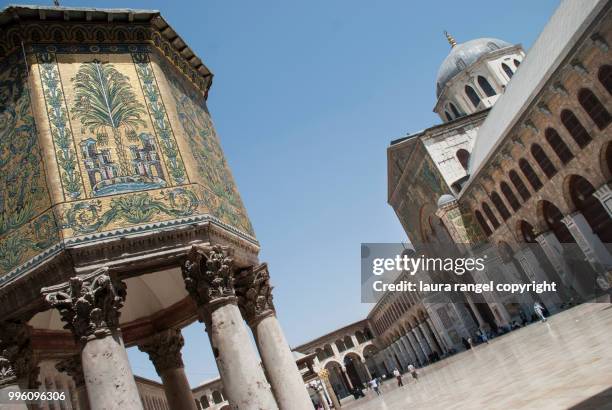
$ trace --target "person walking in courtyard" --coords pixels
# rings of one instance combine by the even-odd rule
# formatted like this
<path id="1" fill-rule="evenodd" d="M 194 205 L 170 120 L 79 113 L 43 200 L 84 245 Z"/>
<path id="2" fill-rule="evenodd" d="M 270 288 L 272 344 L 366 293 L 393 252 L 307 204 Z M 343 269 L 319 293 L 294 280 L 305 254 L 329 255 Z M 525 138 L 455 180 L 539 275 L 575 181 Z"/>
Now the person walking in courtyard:
<path id="1" fill-rule="evenodd" d="M 413 378 L 417 381 L 418 381 L 418 374 L 415 367 L 411 364 L 408 365 L 408 370 L 411 374 Z"/>
<path id="2" fill-rule="evenodd" d="M 397 380 L 398 384 L 398 387 L 402 387 L 403 385 L 402 376 L 400 372 L 396 367 L 393 372 L 394 375 Z"/>
<path id="3" fill-rule="evenodd" d="M 487 344 L 489 343 L 487 334 L 486 330 L 482 329 L 480 329 L 480 337 L 482 342 Z"/>
<path id="4" fill-rule="evenodd" d="M 536 301 L 534 304 L 534 310 L 538 317 L 540 318 L 541 322 L 546 322 L 547 320 L 544 313 L 545 308 L 538 302 Z"/>
<path id="5" fill-rule="evenodd" d="M 375 391 L 378 396 L 382 394 L 381 393 L 379 386 L 379 383 L 377 379 L 375 378 L 373 378 L 369 383 L 370 387 Z"/>

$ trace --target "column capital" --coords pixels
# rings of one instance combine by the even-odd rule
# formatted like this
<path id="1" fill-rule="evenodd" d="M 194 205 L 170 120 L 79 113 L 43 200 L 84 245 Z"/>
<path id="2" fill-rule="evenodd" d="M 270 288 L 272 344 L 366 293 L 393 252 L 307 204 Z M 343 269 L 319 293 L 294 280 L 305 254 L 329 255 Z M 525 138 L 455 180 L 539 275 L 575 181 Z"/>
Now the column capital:
<path id="1" fill-rule="evenodd" d="M 273 297 L 272 292 L 273 288 L 270 284 L 270 277 L 267 264 L 264 263 L 257 266 L 242 270 L 236 275 L 235 288 L 239 306 L 244 317 L 251 327 L 255 326 L 258 322 L 267 317 L 275 314 L 275 309 L 273 303 Z"/>
<path id="2" fill-rule="evenodd" d="M 51 287 L 43 288 L 41 292 L 45 297 L 45 301 L 52 307 L 58 309 L 62 320 L 65 324 L 64 328 L 71 330 L 76 339 L 82 343 L 86 343 L 91 338 L 104 338 L 119 328 L 119 322 L 120 310 L 125 300 L 126 294 L 126 286 L 124 282 L 111 278 L 108 273 L 108 268 L 104 268 L 82 277 L 74 277 L 64 284 Z"/>
<path id="3" fill-rule="evenodd" d="M 27 388 L 31 388 L 35 387 L 39 369 L 34 362 L 30 328 L 27 324 L 20 322 L 0 322 L 0 386 L 19 383 L 21 387 Z"/>
<path id="4" fill-rule="evenodd" d="M 68 375 L 72 378 L 77 388 L 81 387 L 85 385 L 84 375 L 81 363 L 80 355 L 76 355 L 60 361 L 55 365 L 56 369 L 60 372 L 66 373 Z"/>
<path id="5" fill-rule="evenodd" d="M 166 370 L 171 369 L 183 368 L 184 364 L 182 358 L 181 350 L 184 345 L 184 339 L 181 333 L 180 329 L 168 329 L 154 335 L 144 343 L 138 346 L 139 350 L 147 353 L 157 372 L 159 374 Z"/>
<path id="6" fill-rule="evenodd" d="M 182 267 L 182 273 L 186 289 L 196 303 L 198 307 L 204 307 L 211 304 L 224 304 L 235 300 L 233 262 L 233 251 L 230 247 L 217 245 L 210 245 L 206 244 L 193 246 L 185 262 Z"/>

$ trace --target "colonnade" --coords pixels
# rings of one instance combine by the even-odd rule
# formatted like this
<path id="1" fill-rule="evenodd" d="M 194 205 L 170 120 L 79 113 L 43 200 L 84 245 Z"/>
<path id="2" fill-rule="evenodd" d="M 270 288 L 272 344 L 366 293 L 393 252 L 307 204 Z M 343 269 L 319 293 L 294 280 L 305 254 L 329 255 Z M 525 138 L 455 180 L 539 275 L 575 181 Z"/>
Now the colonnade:
<path id="1" fill-rule="evenodd" d="M 197 306 L 198 317 L 205 325 L 227 398 L 232 408 L 249 409 L 285 409 L 312 410 L 312 404 L 290 349 L 276 317 L 267 265 L 238 269 L 234 266 L 231 248 L 223 246 L 197 245 L 192 248 L 182 269 L 186 289 Z M 79 344 L 80 354 L 58 364 L 58 370 L 66 372 L 74 379 L 78 389 L 81 408 L 96 410 L 120 408 L 124 410 L 142 410 L 143 408 L 129 363 L 119 324 L 120 311 L 127 297 L 127 286 L 104 268 L 84 276 L 71 278 L 68 282 L 41 290 L 48 305 L 58 310 L 66 329 L 70 330 Z M 150 337 L 139 345 L 139 349 L 147 353 L 162 381 L 170 409 L 197 410 L 184 369 L 181 352 L 184 341 L 179 329 L 166 329 Z M 38 372 L 33 359 L 29 327 L 23 322 L 0 322 L 0 388 L 12 390 L 32 388 Z M 263 367 L 251 342 L 245 321 L 254 336 Z"/>
<path id="2" fill-rule="evenodd" d="M 405 371 L 410 363 L 416 367 L 423 366 L 429 363 L 429 357 L 434 352 L 441 356 L 445 353 L 440 348 L 440 342 L 439 335 L 434 334 L 435 330 L 427 321 L 420 323 L 412 328 L 402 329 L 401 334 L 375 355 L 379 361 L 384 361 L 387 371 L 391 371 L 395 368 Z"/>

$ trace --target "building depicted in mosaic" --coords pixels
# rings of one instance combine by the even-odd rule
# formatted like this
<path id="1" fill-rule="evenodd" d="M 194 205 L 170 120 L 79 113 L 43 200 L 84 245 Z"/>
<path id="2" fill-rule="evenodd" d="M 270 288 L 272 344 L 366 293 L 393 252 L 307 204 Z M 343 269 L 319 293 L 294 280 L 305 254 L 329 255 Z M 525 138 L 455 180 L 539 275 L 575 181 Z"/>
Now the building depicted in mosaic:
<path id="1" fill-rule="evenodd" d="M 437 99 L 434 109 L 444 123 L 393 141 L 388 149 L 388 199 L 411 242 L 416 245 L 434 245 L 447 252 L 436 256 L 471 252 L 475 249 L 494 251 L 497 257 L 489 259 L 485 271 L 466 276 L 464 280 L 475 283 L 553 281 L 560 287 L 555 294 L 526 294 L 521 299 L 492 292 L 482 301 L 467 295 L 460 302 L 448 300 L 444 294 L 425 295 L 386 293 L 368 315 L 380 356 L 390 367 L 430 361 L 465 348 L 467 338 L 475 338 L 477 331 L 499 332 L 532 316 L 532 304 L 538 300 L 552 313 L 577 303 L 587 302 L 610 289 L 612 265 L 612 190 L 612 134 L 609 126 L 612 121 L 612 3 L 604 0 L 571 1 L 564 0 L 527 53 L 518 45 L 491 38 L 481 38 L 460 43 L 446 33 L 451 49 L 439 70 L 435 86 Z"/>
<path id="2" fill-rule="evenodd" d="M 32 6 L 7 6 L 0 15 L 0 387 L 7 389 L 46 388 L 48 369 L 38 377 L 39 365 L 53 362 L 57 369 L 73 378 L 80 408 L 105 409 L 161 408 L 161 400 L 143 401 L 126 357 L 125 346 L 136 346 L 148 353 L 162 381 L 169 409 L 197 409 L 194 397 L 183 370 L 181 328 L 199 319 L 209 335 L 223 385 L 223 399 L 234 408 L 313 408 L 300 370 L 276 319 L 267 265 L 258 261 L 259 245 L 227 163 L 207 108 L 207 95 L 214 75 L 156 11 Z M 252 330 L 262 364 L 249 337 Z"/>

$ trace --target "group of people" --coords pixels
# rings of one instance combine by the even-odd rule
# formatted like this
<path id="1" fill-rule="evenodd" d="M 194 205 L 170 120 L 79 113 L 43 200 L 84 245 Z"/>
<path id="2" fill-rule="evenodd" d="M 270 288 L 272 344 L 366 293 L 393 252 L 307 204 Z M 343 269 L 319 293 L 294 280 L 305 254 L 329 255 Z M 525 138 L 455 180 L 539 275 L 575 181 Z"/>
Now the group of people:
<path id="1" fill-rule="evenodd" d="M 485 329 L 479 328 L 476 333 L 477 340 L 475 340 L 471 337 L 463 338 L 463 343 L 466 349 L 472 349 L 476 344 L 483 343 L 489 343 L 489 339 L 495 336 L 504 334 L 525 326 L 529 322 L 525 314 L 521 309 L 520 316 L 522 324 L 519 324 L 515 319 L 508 325 L 498 327 L 497 334 L 487 332 Z M 531 319 L 532 323 L 538 320 L 541 322 L 546 322 L 549 314 L 545 306 L 536 301 L 533 307 L 534 313 Z"/>
<path id="2" fill-rule="evenodd" d="M 369 387 L 378 395 L 381 395 L 382 393 L 381 389 L 382 381 L 379 377 L 375 377 L 368 382 Z M 403 377 L 401 373 L 398 368 L 393 369 L 393 374 L 397 381 L 399 387 L 404 385 L 403 381 Z M 418 381 L 418 373 L 414 365 L 409 364 L 407 368 L 408 372 L 411 374 L 412 378 Z"/>

